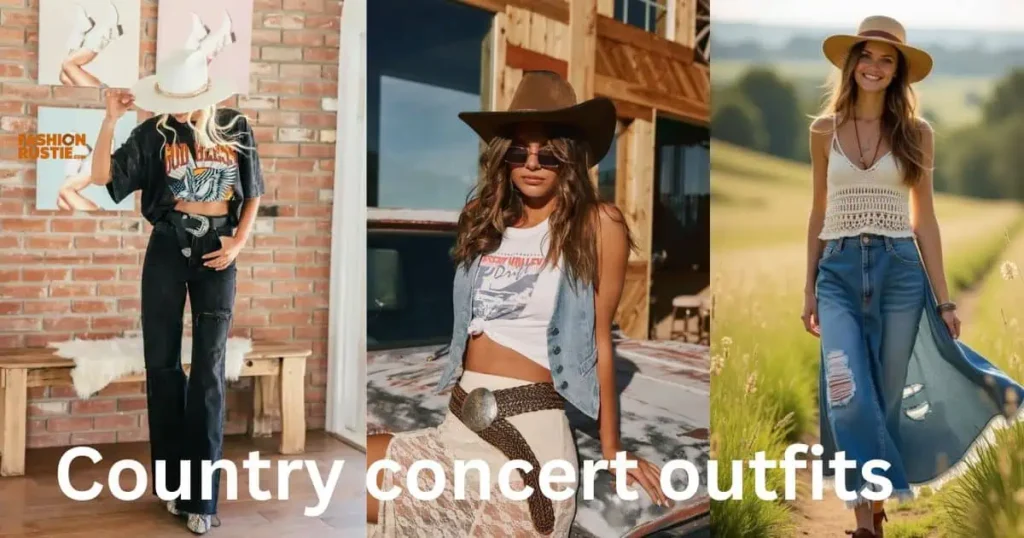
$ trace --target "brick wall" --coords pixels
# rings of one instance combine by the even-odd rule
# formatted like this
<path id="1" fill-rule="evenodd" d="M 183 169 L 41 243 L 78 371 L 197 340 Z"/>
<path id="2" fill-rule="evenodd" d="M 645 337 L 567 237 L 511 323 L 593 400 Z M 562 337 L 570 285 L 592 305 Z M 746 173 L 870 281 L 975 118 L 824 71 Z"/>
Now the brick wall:
<path id="1" fill-rule="evenodd" d="M 250 94 L 231 102 L 253 119 L 267 186 L 253 238 L 238 259 L 239 284 L 233 335 L 286 341 L 309 344 L 315 352 L 307 368 L 306 410 L 310 428 L 324 427 L 329 273 L 330 222 L 334 163 L 339 34 L 341 3 L 337 0 L 255 0 Z M 150 228 L 138 213 L 77 213 L 35 210 L 35 162 L 17 160 L 16 134 L 35 132 L 37 106 L 103 108 L 99 89 L 37 85 L 39 0 L 0 0 L 0 347 L 44 346 L 50 341 L 117 336 L 139 330 L 141 263 Z M 77 400 L 69 387 L 30 389 L 29 447 L 148 440 L 143 384 L 112 385 L 89 400 Z M 142 0 L 140 76 L 153 74 L 156 47 L 157 1 Z M 247 379 L 233 385 L 229 395 L 228 434 L 244 432 L 250 387 Z"/>

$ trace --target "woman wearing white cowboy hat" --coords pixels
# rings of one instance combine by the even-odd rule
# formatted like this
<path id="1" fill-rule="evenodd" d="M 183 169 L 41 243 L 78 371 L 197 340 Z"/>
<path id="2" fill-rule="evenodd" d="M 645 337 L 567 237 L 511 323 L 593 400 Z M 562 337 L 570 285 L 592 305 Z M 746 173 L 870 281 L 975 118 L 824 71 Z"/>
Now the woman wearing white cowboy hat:
<path id="1" fill-rule="evenodd" d="M 617 395 L 611 328 L 623 285 L 627 259 L 632 243 L 624 218 L 614 206 L 601 202 L 587 171 L 605 155 L 612 142 L 616 121 L 615 105 L 603 97 L 579 103 L 570 84 L 552 71 L 527 71 L 515 92 L 509 111 L 460 113 L 460 117 L 485 141 L 480 178 L 460 216 L 455 250 L 454 323 L 447 364 L 434 392 L 452 389 L 448 415 L 440 426 L 412 432 L 368 436 L 367 465 L 383 459 L 399 462 L 400 470 L 381 473 L 375 478 L 384 491 L 407 481 L 409 466 L 418 460 L 435 460 L 445 469 L 446 485 L 440 499 L 426 504 L 405 493 L 386 501 L 367 495 L 367 518 L 373 536 L 568 536 L 575 514 L 575 495 L 556 501 L 545 497 L 536 483 L 543 464 L 562 459 L 572 470 L 567 476 L 578 477 L 576 447 L 565 412 L 567 402 L 597 422 L 604 457 L 612 461 L 621 450 L 618 426 Z M 484 460 L 491 473 L 487 499 L 480 498 L 478 486 L 468 487 L 465 501 L 454 497 L 454 460 Z M 628 472 L 627 483 L 641 486 L 658 506 L 669 504 L 660 487 L 658 466 L 628 453 L 637 466 Z M 525 459 L 532 467 L 512 489 L 532 488 L 534 493 L 525 502 L 505 498 L 496 479 L 504 462 Z"/>
<path id="2" fill-rule="evenodd" d="M 808 227 L 808 252 L 803 322 L 809 332 L 820 337 L 822 362 L 819 383 L 819 412 L 824 461 L 841 451 L 858 465 L 844 474 L 846 489 L 854 494 L 845 501 L 855 513 L 858 528 L 847 532 L 857 538 L 882 537 L 885 516 L 877 482 L 865 480 L 865 473 L 886 478 L 892 486 L 892 495 L 900 499 L 913 496 L 911 485 L 929 482 L 963 459 L 990 420 L 1003 411 L 1010 419 L 1015 411 L 1006 405 L 1022 400 L 1024 388 L 959 341 L 960 322 L 946 285 L 940 231 L 933 205 L 932 169 L 934 144 L 932 128 L 918 116 L 911 85 L 925 78 L 933 68 L 929 53 L 907 44 L 905 28 L 891 17 L 875 16 L 863 20 L 856 34 L 831 36 L 823 42 L 824 55 L 839 71 L 823 113 L 810 126 L 814 197 Z M 885 472 L 864 468 L 873 459 L 890 464 Z"/>
<path id="3" fill-rule="evenodd" d="M 182 50 L 159 64 L 156 75 L 141 79 L 131 91 L 109 90 L 106 95 L 106 114 L 92 155 L 91 183 L 105 186 L 116 203 L 140 189 L 143 215 L 153 226 L 143 265 L 141 302 L 154 493 L 157 489 L 157 461 L 166 467 L 165 489 L 176 496 L 184 477 L 189 482 L 191 497 L 168 500 L 168 509 L 176 515 L 187 514 L 187 527 L 196 534 L 206 533 L 214 523 L 219 487 L 219 472 L 212 476 L 212 498 L 201 498 L 205 477 L 201 463 L 222 459 L 225 347 L 233 312 L 236 283 L 235 260 L 251 235 L 264 185 L 250 122 L 238 111 L 216 106 L 234 93 L 229 84 L 209 77 L 206 54 L 201 50 Z M 133 105 L 157 114 L 135 127 L 127 141 L 110 155 L 114 124 Z M 191 307 L 193 332 L 190 373 L 187 379 L 181 367 L 182 317 L 187 293 Z M 187 476 L 181 477 L 181 462 L 191 465 Z"/>

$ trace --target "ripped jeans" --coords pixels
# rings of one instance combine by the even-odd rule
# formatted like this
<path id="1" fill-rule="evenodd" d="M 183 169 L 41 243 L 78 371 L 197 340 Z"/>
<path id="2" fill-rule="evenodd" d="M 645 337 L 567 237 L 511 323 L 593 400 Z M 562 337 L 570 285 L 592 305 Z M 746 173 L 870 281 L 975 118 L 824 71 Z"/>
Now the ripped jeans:
<path id="1" fill-rule="evenodd" d="M 182 482 L 181 461 L 189 462 L 189 500 L 178 500 L 177 509 L 196 514 L 216 514 L 220 477 L 219 471 L 212 476 L 212 494 L 207 501 L 203 496 L 203 460 L 216 461 L 222 458 L 225 399 L 225 355 L 236 290 L 236 268 L 234 263 L 220 272 L 203 266 L 202 255 L 220 248 L 219 235 L 230 235 L 230 229 L 212 229 L 202 237 L 191 239 L 190 257 L 184 256 L 174 226 L 166 221 L 155 225 L 149 241 L 143 266 L 141 301 L 151 455 L 151 479 L 155 495 L 157 482 L 156 461 L 165 461 L 167 492 L 178 492 Z M 190 374 L 186 377 L 182 367 L 183 315 L 187 293 L 190 302 L 193 324 Z"/>
<path id="2" fill-rule="evenodd" d="M 866 488 L 878 491 L 879 487 L 863 479 L 862 466 L 870 460 L 884 460 L 892 466 L 886 471 L 872 470 L 873 475 L 886 477 L 893 486 L 893 497 L 904 498 L 913 495 L 904 468 L 904 455 L 898 451 L 900 413 L 907 368 L 916 338 L 927 291 L 926 277 L 914 239 L 864 235 L 827 241 L 818 266 L 816 293 L 821 338 L 820 411 L 822 444 L 826 449 L 822 457 L 830 459 L 838 451 L 845 452 L 845 459 L 856 461 L 856 468 L 844 474 L 846 491 L 862 492 Z M 867 500 L 859 497 L 846 503 L 849 508 Z"/>

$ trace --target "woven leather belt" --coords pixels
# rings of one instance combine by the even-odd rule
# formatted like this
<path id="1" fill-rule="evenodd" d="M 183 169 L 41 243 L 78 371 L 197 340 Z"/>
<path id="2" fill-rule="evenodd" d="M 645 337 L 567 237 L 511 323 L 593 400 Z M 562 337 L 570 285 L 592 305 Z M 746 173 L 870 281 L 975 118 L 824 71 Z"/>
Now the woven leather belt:
<path id="1" fill-rule="evenodd" d="M 480 437 L 503 453 L 510 460 L 523 460 L 529 462 L 532 469 L 522 475 L 526 484 L 533 489 L 528 499 L 528 505 L 534 527 L 539 532 L 546 535 L 553 531 L 554 523 L 553 507 L 550 499 L 544 496 L 539 487 L 540 465 L 532 449 L 520 433 L 506 418 L 530 412 L 553 409 L 564 409 L 565 401 L 551 383 L 537 383 L 492 391 L 486 388 L 477 388 L 468 393 L 459 385 L 454 386 L 449 404 L 450 411 Z"/>

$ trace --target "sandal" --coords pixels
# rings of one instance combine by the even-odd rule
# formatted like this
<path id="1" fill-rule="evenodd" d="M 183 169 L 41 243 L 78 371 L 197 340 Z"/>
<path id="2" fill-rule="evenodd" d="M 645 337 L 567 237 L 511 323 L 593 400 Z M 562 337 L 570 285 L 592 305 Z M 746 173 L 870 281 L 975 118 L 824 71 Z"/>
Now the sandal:
<path id="1" fill-rule="evenodd" d="M 847 535 L 849 535 L 853 538 L 877 538 L 876 534 L 869 530 L 864 528 L 860 528 L 855 531 L 851 531 L 849 530 L 845 531 Z"/>

